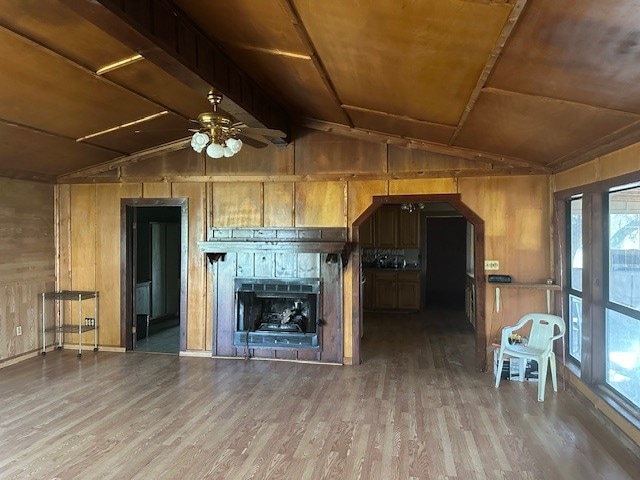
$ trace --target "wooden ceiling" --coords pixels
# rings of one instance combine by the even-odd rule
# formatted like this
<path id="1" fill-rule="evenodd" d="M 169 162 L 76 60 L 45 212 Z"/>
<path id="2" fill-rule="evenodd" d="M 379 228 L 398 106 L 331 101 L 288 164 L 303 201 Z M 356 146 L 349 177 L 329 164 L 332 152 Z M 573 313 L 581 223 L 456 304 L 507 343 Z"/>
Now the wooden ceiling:
<path id="1" fill-rule="evenodd" d="M 249 126 L 285 129 L 291 141 L 302 127 L 453 156 L 539 173 L 560 171 L 640 140 L 640 4 L 635 0 L 608 2 L 597 0 L 193 0 L 3 0 L 0 12 L 0 53 L 4 61 L 0 73 L 0 176 L 48 181 L 98 165 L 114 164 L 155 149 L 184 147 L 190 119 L 209 109 L 205 94 L 212 85 L 226 96 L 222 107 Z M 104 72 L 100 69 L 126 59 L 130 62 Z"/>

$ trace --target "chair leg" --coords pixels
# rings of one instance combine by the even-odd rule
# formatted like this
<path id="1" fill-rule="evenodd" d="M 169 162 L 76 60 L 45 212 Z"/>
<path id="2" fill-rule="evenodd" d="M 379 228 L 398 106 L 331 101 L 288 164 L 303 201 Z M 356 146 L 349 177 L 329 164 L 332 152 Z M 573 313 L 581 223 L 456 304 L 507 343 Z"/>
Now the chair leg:
<path id="1" fill-rule="evenodd" d="M 551 372 L 553 391 L 556 392 L 558 391 L 557 386 L 557 378 L 556 365 L 556 361 L 554 353 L 552 352 L 549 357 L 550 368 Z"/>
<path id="2" fill-rule="evenodd" d="M 549 360 L 548 358 L 539 358 L 537 359 L 539 366 L 538 393 L 538 401 L 542 402 L 544 401 L 545 389 L 546 383 L 547 371 Z"/>
<path id="3" fill-rule="evenodd" d="M 524 382 L 525 380 L 526 365 L 528 359 L 523 357 L 524 358 L 519 358 L 519 379 L 517 379 L 521 382 Z"/>
<path id="4" fill-rule="evenodd" d="M 495 376 L 496 376 L 495 387 L 499 387 L 500 382 L 501 378 L 504 360 L 503 355 L 504 354 L 500 353 L 499 358 L 498 365 Z"/>

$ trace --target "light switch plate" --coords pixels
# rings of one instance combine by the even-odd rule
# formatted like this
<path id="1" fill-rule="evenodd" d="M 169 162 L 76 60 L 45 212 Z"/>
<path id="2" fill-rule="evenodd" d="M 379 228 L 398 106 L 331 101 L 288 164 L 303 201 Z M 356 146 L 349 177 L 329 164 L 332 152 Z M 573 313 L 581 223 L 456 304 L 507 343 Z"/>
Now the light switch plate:
<path id="1" fill-rule="evenodd" d="M 499 270 L 499 261 L 497 260 L 485 260 L 484 265 L 485 270 Z"/>

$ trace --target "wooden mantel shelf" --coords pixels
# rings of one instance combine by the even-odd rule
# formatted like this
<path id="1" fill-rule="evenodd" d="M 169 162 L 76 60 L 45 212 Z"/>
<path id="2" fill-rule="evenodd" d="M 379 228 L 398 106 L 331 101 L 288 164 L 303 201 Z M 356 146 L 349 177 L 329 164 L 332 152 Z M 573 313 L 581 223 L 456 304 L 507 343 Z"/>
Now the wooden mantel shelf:
<path id="1" fill-rule="evenodd" d="M 347 262 L 353 246 L 347 240 L 347 231 L 343 228 L 275 228 L 271 229 L 233 228 L 226 229 L 211 229 L 208 241 L 198 243 L 201 250 L 209 257 L 210 261 L 224 260 L 224 254 L 230 252 L 242 252 L 246 251 L 261 252 L 319 253 L 328 254 L 327 262 L 331 263 L 340 255 L 344 266 Z"/>

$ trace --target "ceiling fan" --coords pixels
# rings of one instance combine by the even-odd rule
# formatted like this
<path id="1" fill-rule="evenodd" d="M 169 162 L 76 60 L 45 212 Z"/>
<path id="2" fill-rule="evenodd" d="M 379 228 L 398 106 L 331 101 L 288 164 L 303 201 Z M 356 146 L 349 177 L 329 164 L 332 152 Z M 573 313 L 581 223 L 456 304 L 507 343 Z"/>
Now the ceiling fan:
<path id="1" fill-rule="evenodd" d="M 223 96 L 219 93 L 212 90 L 208 93 L 207 98 L 212 107 L 212 111 L 199 114 L 197 120 L 190 120 L 198 125 L 198 128 L 188 129 L 194 133 L 191 139 L 191 147 L 198 153 L 204 151 L 212 158 L 230 157 L 241 150 L 243 143 L 256 148 L 263 148 L 269 145 L 266 141 L 255 136 L 284 138 L 286 136 L 283 131 L 270 129 L 249 127 L 241 122 L 235 122 L 232 116 L 219 108 Z"/>

